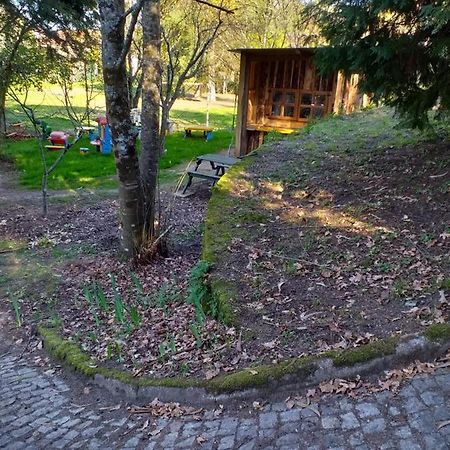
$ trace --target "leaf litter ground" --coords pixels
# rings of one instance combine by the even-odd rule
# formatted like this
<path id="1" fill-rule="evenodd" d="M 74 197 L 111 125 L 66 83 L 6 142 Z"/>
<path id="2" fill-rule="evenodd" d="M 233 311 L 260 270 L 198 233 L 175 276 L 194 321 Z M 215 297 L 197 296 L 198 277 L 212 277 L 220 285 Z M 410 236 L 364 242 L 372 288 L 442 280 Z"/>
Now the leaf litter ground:
<path id="1" fill-rule="evenodd" d="M 137 376 L 193 376 L 210 379 L 220 373 L 255 364 L 279 361 L 283 358 L 357 346 L 393 334 L 403 334 L 419 331 L 429 324 L 448 321 L 450 225 L 448 202 L 449 170 L 449 143 L 441 140 L 422 142 L 413 132 L 394 130 L 384 111 L 338 120 L 337 125 L 320 125 L 295 140 L 272 143 L 247 170 L 245 189 L 240 183 L 231 194 L 237 196 L 236 207 L 254 209 L 253 220 L 231 223 L 235 235 L 218 263 L 217 271 L 237 283 L 240 300 L 232 305 L 239 318 L 239 329 L 225 326 L 210 318 L 199 325 L 194 307 L 185 302 L 191 269 L 200 259 L 202 228 L 209 192 L 203 188 L 187 199 L 174 199 L 170 258 L 159 258 L 147 265 L 132 267 L 118 256 L 117 202 L 108 198 L 81 196 L 77 201 L 62 201 L 53 205 L 48 219 L 42 219 L 37 205 L 10 204 L 4 211 L 0 223 L 0 238 L 11 245 L 2 252 L 0 287 L 3 308 L 10 308 L 11 293 L 18 298 L 22 318 L 29 329 L 45 319 L 61 329 L 63 336 L 76 342 L 89 354 L 108 366 L 130 369 Z M 117 295 L 123 307 L 120 315 L 117 306 Z M 163 193 L 163 201 L 171 198 L 169 193 Z M 383 121 L 383 131 L 375 128 Z"/>

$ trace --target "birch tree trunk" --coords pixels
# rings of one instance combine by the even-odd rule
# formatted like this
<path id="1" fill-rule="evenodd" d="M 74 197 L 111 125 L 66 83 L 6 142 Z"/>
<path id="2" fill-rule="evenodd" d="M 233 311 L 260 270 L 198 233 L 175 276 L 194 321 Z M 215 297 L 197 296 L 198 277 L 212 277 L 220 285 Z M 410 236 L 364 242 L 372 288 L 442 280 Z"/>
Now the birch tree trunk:
<path id="1" fill-rule="evenodd" d="M 113 146 L 119 183 L 120 217 L 122 229 L 122 247 L 127 255 L 134 256 L 140 248 L 145 234 L 144 223 L 142 186 L 140 180 L 138 156 L 136 150 L 137 132 L 131 121 L 128 84 L 124 54 L 125 30 L 125 20 L 121 20 L 124 15 L 124 0 L 99 0 L 98 4 L 101 18 L 102 50 L 103 73 L 107 115 L 112 135 Z"/>
<path id="2" fill-rule="evenodd" d="M 155 197 L 157 189 L 158 163 L 161 148 L 160 125 L 160 110 L 161 58 L 160 54 L 161 44 L 160 13 L 160 0 L 151 0 L 144 3 L 142 12 L 143 48 L 143 69 L 142 106 L 141 123 L 142 121 L 141 142 L 140 171 L 144 197 L 144 220 L 147 237 L 155 238 Z"/>

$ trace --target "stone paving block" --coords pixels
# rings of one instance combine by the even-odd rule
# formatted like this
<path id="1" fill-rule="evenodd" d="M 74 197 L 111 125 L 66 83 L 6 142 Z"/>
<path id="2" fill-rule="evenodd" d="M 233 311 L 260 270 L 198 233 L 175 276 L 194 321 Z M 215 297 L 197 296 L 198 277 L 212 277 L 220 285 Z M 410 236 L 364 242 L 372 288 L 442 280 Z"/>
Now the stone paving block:
<path id="1" fill-rule="evenodd" d="M 400 439 L 408 439 L 412 438 L 412 432 L 410 427 L 408 426 L 403 426 L 394 430 L 394 435 Z"/>
<path id="2" fill-rule="evenodd" d="M 399 450 L 421 450 L 421 446 L 414 440 L 410 439 L 404 439 L 399 442 Z"/>
<path id="3" fill-rule="evenodd" d="M 218 450 L 225 450 L 232 449 L 234 446 L 234 437 L 233 435 L 229 435 L 221 438 L 219 443 Z"/>
<path id="4" fill-rule="evenodd" d="M 243 426 L 242 424 L 238 426 L 236 433 L 236 439 L 239 441 L 249 437 L 256 437 L 257 435 L 257 429 L 253 426 L 254 427 L 248 426 Z"/>
<path id="5" fill-rule="evenodd" d="M 138 435 L 127 440 L 125 444 L 123 445 L 123 449 L 134 449 L 138 446 L 140 441 L 140 437 Z"/>
<path id="6" fill-rule="evenodd" d="M 90 426 L 81 431 L 81 435 L 87 438 L 91 438 L 101 431 L 102 429 L 102 427 L 90 427 Z"/>
<path id="7" fill-rule="evenodd" d="M 420 432 L 426 432 L 431 429 L 437 424 L 432 414 L 427 411 L 423 411 L 415 415 L 410 416 L 409 421 L 410 427 L 417 430 Z"/>
<path id="8" fill-rule="evenodd" d="M 300 431 L 301 423 L 289 422 L 288 423 L 282 424 L 278 429 L 279 434 L 283 435 L 284 434 L 297 433 Z"/>
<path id="9" fill-rule="evenodd" d="M 289 422 L 300 421 L 300 411 L 296 409 L 286 411 L 282 412 L 279 413 L 279 416 L 281 423 Z"/>
<path id="10" fill-rule="evenodd" d="M 425 445 L 425 449 L 428 450 L 448 450 L 450 447 L 449 443 L 445 440 L 442 436 L 434 434 L 433 435 L 429 434 L 428 435 L 424 435 L 423 438 Z"/>
<path id="11" fill-rule="evenodd" d="M 227 435 L 234 434 L 238 425 L 239 421 L 237 418 L 226 418 L 222 420 L 222 421 L 218 434 L 223 435 Z"/>
<path id="12" fill-rule="evenodd" d="M 277 446 L 281 446 L 285 445 L 290 446 L 294 446 L 300 442 L 300 436 L 296 433 L 290 433 L 284 435 L 277 439 L 276 444 Z"/>
<path id="13" fill-rule="evenodd" d="M 381 433 L 385 431 L 386 427 L 386 423 L 384 419 L 382 418 L 375 418 L 377 419 L 372 419 L 367 423 L 363 424 L 363 426 L 362 426 L 364 434 L 368 434 Z"/>
<path id="14" fill-rule="evenodd" d="M 28 434 L 32 432 L 32 428 L 28 426 L 21 426 L 21 427 L 15 430 L 11 431 L 11 436 L 12 436 L 16 439 L 21 438 Z"/>
<path id="15" fill-rule="evenodd" d="M 435 408 L 432 408 L 431 411 L 436 421 L 442 421 L 446 420 L 450 418 L 450 408 L 443 405 L 442 405 Z"/>
<path id="16" fill-rule="evenodd" d="M 442 393 L 438 393 L 433 391 L 428 391 L 420 393 L 420 397 L 425 405 L 430 406 L 438 406 L 442 404 L 443 400 L 443 398 Z"/>
<path id="17" fill-rule="evenodd" d="M 350 412 L 347 413 L 342 415 L 341 416 L 341 426 L 343 430 L 350 430 L 358 428 L 360 425 L 360 423 L 354 413 Z"/>
<path id="18" fill-rule="evenodd" d="M 325 429 L 332 429 L 339 428 L 340 426 L 340 421 L 338 417 L 332 416 L 323 416 L 321 419 L 321 426 Z"/>
<path id="19" fill-rule="evenodd" d="M 338 402 L 339 407 L 342 412 L 349 412 L 353 409 L 353 405 L 351 401 L 346 398 L 344 398 L 339 401 Z"/>
<path id="20" fill-rule="evenodd" d="M 401 413 L 399 409 L 395 406 L 390 406 L 388 409 L 388 414 L 395 417 L 395 416 L 399 416 Z"/>
<path id="21" fill-rule="evenodd" d="M 275 430 L 277 429 L 269 428 L 259 428 L 258 433 L 260 440 L 262 439 L 266 439 L 274 437 L 277 431 Z"/>
<path id="22" fill-rule="evenodd" d="M 278 417 L 277 413 L 273 412 L 264 412 L 259 415 L 259 426 L 262 428 L 270 428 L 276 426 L 276 425 L 278 421 Z"/>
<path id="23" fill-rule="evenodd" d="M 317 417 L 315 418 L 310 418 L 301 421 L 300 426 L 302 432 L 308 432 L 314 430 L 315 430 L 320 427 L 319 420 Z"/>
<path id="24" fill-rule="evenodd" d="M 417 397 L 413 396 L 406 398 L 406 402 L 404 403 L 403 407 L 406 411 L 409 414 L 413 414 L 418 412 L 426 408 L 425 404 L 418 399 Z"/>
<path id="25" fill-rule="evenodd" d="M 64 428 L 59 428 L 55 430 L 46 435 L 45 438 L 52 442 L 56 440 L 60 437 L 68 432 L 68 429 Z"/>
<path id="26" fill-rule="evenodd" d="M 252 450 L 256 448 L 256 441 L 254 440 L 252 440 L 238 447 L 239 450 Z"/>
<path id="27" fill-rule="evenodd" d="M 447 392 L 450 391 L 450 373 L 443 373 L 441 374 L 440 374 L 435 377 L 435 381 L 437 382 L 441 389 Z"/>
<path id="28" fill-rule="evenodd" d="M 376 404 L 364 402 L 365 403 L 359 403 L 355 405 L 355 408 L 359 417 L 364 419 L 369 417 L 378 416 L 380 415 L 380 411 Z"/>
<path id="29" fill-rule="evenodd" d="M 349 435 L 348 434 L 347 440 L 350 445 L 350 446 L 355 447 L 363 444 L 364 442 L 364 437 L 362 433 L 360 432 L 355 432 Z"/>
<path id="30" fill-rule="evenodd" d="M 316 433 L 315 438 L 316 436 L 315 442 L 320 441 L 321 440 L 324 448 L 327 449 L 344 446 L 345 445 L 345 441 L 344 437 L 341 432 L 340 433 L 337 429 L 336 431 L 331 431 L 324 433 L 326 434 L 318 435 Z"/>

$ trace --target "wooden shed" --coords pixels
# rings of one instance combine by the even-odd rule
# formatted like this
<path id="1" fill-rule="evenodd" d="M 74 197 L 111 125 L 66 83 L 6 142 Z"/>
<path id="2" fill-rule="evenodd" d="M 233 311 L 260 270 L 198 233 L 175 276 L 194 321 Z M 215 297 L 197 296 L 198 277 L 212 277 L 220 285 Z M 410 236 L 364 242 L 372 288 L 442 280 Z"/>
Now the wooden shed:
<path id="1" fill-rule="evenodd" d="M 315 50 L 311 48 L 296 48 L 292 49 L 237 49 L 241 56 L 238 107 L 236 134 L 236 156 L 243 156 L 262 144 L 267 133 L 273 131 L 288 133 L 304 126 L 312 119 L 320 118 L 332 112 L 350 112 L 360 106 L 363 100 L 357 89 L 358 76 L 354 75 L 347 79 L 338 72 L 325 77 L 316 70 L 313 60 Z"/>

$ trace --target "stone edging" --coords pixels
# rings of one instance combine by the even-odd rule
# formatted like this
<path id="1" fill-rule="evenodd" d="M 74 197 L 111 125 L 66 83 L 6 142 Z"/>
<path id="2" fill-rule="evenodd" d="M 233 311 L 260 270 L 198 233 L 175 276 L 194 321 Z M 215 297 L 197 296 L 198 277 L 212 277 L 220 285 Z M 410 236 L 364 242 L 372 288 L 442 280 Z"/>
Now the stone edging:
<path id="1" fill-rule="evenodd" d="M 231 374 L 219 376 L 211 380 L 183 379 L 167 378 L 163 379 L 135 378 L 131 373 L 106 368 L 99 365 L 81 350 L 76 344 L 62 339 L 53 328 L 38 327 L 45 348 L 55 357 L 61 360 L 72 369 L 92 379 L 95 384 L 106 389 L 112 394 L 130 401 L 149 401 L 156 397 L 165 402 L 175 401 L 203 407 L 210 407 L 225 401 L 241 400 L 274 399 L 282 395 L 316 385 L 324 381 L 336 378 L 354 378 L 358 375 L 376 374 L 417 360 L 431 361 L 444 354 L 450 347 L 450 323 L 431 325 L 422 335 L 389 338 L 365 345 L 342 351 L 332 351 L 320 355 L 295 358 L 271 365 L 250 367 Z"/>

